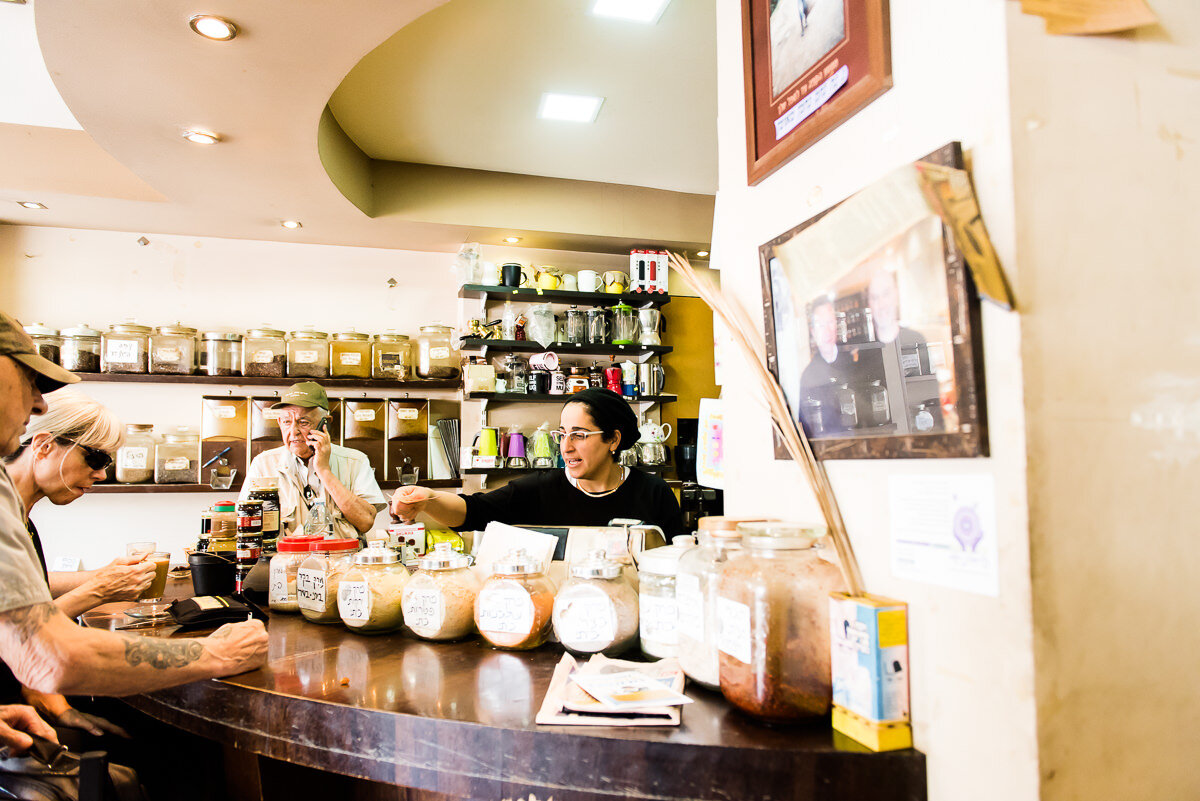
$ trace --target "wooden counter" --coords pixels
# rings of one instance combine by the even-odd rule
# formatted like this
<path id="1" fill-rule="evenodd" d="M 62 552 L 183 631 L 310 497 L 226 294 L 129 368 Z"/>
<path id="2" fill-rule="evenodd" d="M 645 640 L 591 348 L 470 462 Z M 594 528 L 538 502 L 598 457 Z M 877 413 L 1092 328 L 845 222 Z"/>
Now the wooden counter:
<path id="1" fill-rule="evenodd" d="M 748 801 L 755 799 L 833 799 L 919 801 L 926 798 L 925 759 L 917 750 L 875 755 L 833 736 L 827 720 L 790 729 L 770 729 L 739 714 L 718 695 L 689 684 L 694 703 L 685 707 L 679 728 L 539 727 L 533 721 L 562 650 L 552 644 L 532 652 L 493 651 L 479 640 L 448 644 L 428 643 L 400 633 L 372 637 L 306 622 L 298 616 L 274 615 L 270 620 L 269 666 L 231 679 L 206 681 L 126 699 L 133 707 L 164 723 L 255 754 L 367 780 L 461 797 L 489 799 L 528 798 L 587 801 L 619 798 Z M 88 625 L 115 626 L 128 620 L 97 611 L 87 616 Z"/>

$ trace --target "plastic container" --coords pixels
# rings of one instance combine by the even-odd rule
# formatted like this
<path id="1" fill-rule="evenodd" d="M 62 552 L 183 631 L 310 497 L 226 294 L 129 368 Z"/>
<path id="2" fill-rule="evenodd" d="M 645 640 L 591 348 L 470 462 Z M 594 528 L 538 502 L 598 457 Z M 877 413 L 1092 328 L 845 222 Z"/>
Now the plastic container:
<path id="1" fill-rule="evenodd" d="M 570 576 L 560 589 L 556 597 L 553 610 L 553 627 L 556 636 L 566 649 L 576 654 L 585 655 L 599 652 L 613 657 L 633 645 L 638 635 L 638 598 L 636 592 L 624 576 L 619 563 L 606 558 L 603 550 L 588 552 L 587 558 L 570 565 Z"/>
<path id="2" fill-rule="evenodd" d="M 199 366 L 202 373 L 212 376 L 233 376 L 240 375 L 242 367 L 242 336 L 238 334 L 218 332 L 205 332 L 202 336 L 202 347 L 199 358 Z"/>
<path id="3" fill-rule="evenodd" d="M 154 374 L 169 374 L 190 375 L 195 371 L 196 359 L 196 328 L 183 326 L 178 322 L 173 325 L 157 327 L 149 339 L 150 357 L 150 372 Z"/>
<path id="4" fill-rule="evenodd" d="M 51 328 L 39 322 L 24 326 L 24 331 L 30 336 L 39 355 L 56 364 L 60 364 L 62 339 L 57 329 Z"/>
<path id="5" fill-rule="evenodd" d="M 743 536 L 744 550 L 731 554 L 718 578 L 717 613 L 719 621 L 720 687 L 727 700 L 746 713 L 769 722 L 784 723 L 828 714 L 831 708 L 830 593 L 844 589 L 838 568 L 821 558 L 820 542 L 825 529 L 786 523 L 744 523 L 738 526 Z"/>
<path id="6" fill-rule="evenodd" d="M 389 330 L 379 335 L 372 345 L 372 364 L 371 377 L 378 379 L 407 380 L 412 376 L 412 344 L 408 336 Z"/>
<path id="7" fill-rule="evenodd" d="M 287 344 L 287 376 L 292 377 L 324 378 L 329 376 L 329 351 L 328 334 L 307 327 L 301 330 L 290 332 Z"/>
<path id="8" fill-rule="evenodd" d="M 141 374 L 148 373 L 148 353 L 151 328 L 131 322 L 111 325 L 109 331 L 102 334 L 101 359 L 101 371 L 108 373 Z"/>
<path id="9" fill-rule="evenodd" d="M 417 341 L 417 357 L 416 372 L 419 377 L 425 379 L 454 379 L 460 375 L 460 356 L 452 341 L 452 330 L 449 326 L 436 324 L 422 326 Z"/>
<path id="10" fill-rule="evenodd" d="M 359 541 L 355 539 L 321 539 L 311 545 L 311 554 L 297 567 L 296 592 L 299 609 L 304 618 L 310 622 L 325 624 L 340 622 L 337 600 L 341 576 L 351 567 L 354 554 L 359 550 Z"/>
<path id="11" fill-rule="evenodd" d="M 336 334 L 330 345 L 330 375 L 335 378 L 370 378 L 372 363 L 371 359 L 372 347 L 369 335 L 357 332 L 352 329 Z"/>
<path id="12" fill-rule="evenodd" d="M 540 562 L 522 549 L 515 549 L 492 565 L 493 573 L 483 584 L 476 599 L 474 617 L 476 626 L 484 639 L 497 648 L 513 650 L 528 650 L 542 645 L 551 634 L 555 589 L 554 585 L 542 571 Z"/>
<path id="13" fill-rule="evenodd" d="M 155 450 L 155 459 L 154 480 L 156 484 L 194 484 L 199 483 L 200 448 L 198 435 L 183 429 L 165 436 L 165 442 L 157 444 Z"/>
<path id="14" fill-rule="evenodd" d="M 155 451 L 157 443 L 153 433 L 153 426 L 149 424 L 126 424 L 124 442 L 117 452 L 115 462 L 115 477 L 117 482 L 123 484 L 136 484 L 153 482 L 155 475 Z"/>
<path id="15" fill-rule="evenodd" d="M 696 546 L 695 538 L 688 535 L 672 537 L 672 544 L 642 552 L 639 558 L 639 630 L 641 649 L 648 657 L 663 658 L 678 656 L 678 609 L 676 597 L 676 577 L 681 557 Z"/>
<path id="16" fill-rule="evenodd" d="M 404 589 L 402 600 L 404 623 L 419 637 L 431 640 L 456 640 L 467 636 L 474 632 L 474 605 L 481 584 L 469 567 L 471 560 L 468 556 L 455 552 L 450 542 L 438 542 L 432 552 L 418 560 L 418 569 Z"/>
<path id="17" fill-rule="evenodd" d="M 86 325 L 86 324 L 62 330 L 61 364 L 64 368 L 73 372 L 84 372 L 95 373 L 101 371 L 101 332 Z"/>
<path id="18" fill-rule="evenodd" d="M 367 634 L 391 632 L 400 629 L 403 624 L 402 593 L 410 578 L 408 571 L 396 551 L 379 542 L 357 553 L 352 567 L 343 574 L 338 591 L 338 610 L 342 621 L 350 630 Z"/>
<path id="19" fill-rule="evenodd" d="M 286 613 L 296 613 L 300 611 L 296 592 L 297 572 L 300 566 L 309 556 L 313 545 L 319 537 L 280 537 L 276 544 L 277 551 L 269 563 L 268 605 L 272 611 Z"/>
<path id="20" fill-rule="evenodd" d="M 284 331 L 266 327 L 248 330 L 242 342 L 242 374 L 246 376 L 283 378 L 287 373 L 288 350 Z"/>

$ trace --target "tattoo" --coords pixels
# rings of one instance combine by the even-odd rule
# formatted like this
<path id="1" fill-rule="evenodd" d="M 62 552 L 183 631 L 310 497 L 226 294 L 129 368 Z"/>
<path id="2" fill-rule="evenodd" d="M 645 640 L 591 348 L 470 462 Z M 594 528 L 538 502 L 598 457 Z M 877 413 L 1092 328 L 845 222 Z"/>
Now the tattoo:
<path id="1" fill-rule="evenodd" d="M 145 663 L 157 669 L 178 668 L 184 667 L 198 660 L 204 652 L 204 645 L 197 641 L 164 641 L 152 638 L 128 637 L 125 644 L 125 658 L 128 665 L 135 666 Z"/>
<path id="2" fill-rule="evenodd" d="M 14 627 L 21 645 L 25 644 L 36 635 L 47 622 L 59 612 L 56 606 L 52 603 L 42 603 L 8 611 L 0 617 Z"/>

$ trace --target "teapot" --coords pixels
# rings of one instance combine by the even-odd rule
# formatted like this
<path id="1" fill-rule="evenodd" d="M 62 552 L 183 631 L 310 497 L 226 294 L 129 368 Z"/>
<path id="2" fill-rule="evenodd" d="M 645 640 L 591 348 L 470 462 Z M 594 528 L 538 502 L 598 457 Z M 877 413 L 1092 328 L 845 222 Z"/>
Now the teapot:
<path id="1" fill-rule="evenodd" d="M 563 278 L 560 269 L 550 266 L 535 267 L 535 282 L 537 287 L 544 290 L 553 290 L 560 289 L 563 285 Z"/>
<path id="2" fill-rule="evenodd" d="M 639 442 L 648 443 L 663 443 L 670 437 L 672 429 L 669 423 L 658 424 L 651 422 L 647 422 L 639 427 Z"/>

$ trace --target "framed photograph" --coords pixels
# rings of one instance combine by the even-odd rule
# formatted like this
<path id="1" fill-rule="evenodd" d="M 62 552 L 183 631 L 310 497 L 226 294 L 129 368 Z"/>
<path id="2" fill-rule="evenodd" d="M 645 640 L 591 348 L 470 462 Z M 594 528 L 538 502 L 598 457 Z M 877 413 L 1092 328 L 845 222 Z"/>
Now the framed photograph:
<path id="1" fill-rule="evenodd" d="M 821 459 L 986 456 L 988 451 L 979 304 L 972 278 L 950 230 L 930 204 L 919 169 L 910 164 L 760 247 L 768 365 L 779 380 L 792 413 L 801 422 L 817 456 Z M 921 161 L 962 168 L 961 146 L 953 142 Z M 776 458 L 788 458 L 777 440 Z"/>
<path id="2" fill-rule="evenodd" d="M 892 86 L 891 72 L 888 0 L 743 0 L 743 44 L 748 152 L 748 182 L 755 184 L 858 112 Z"/>

